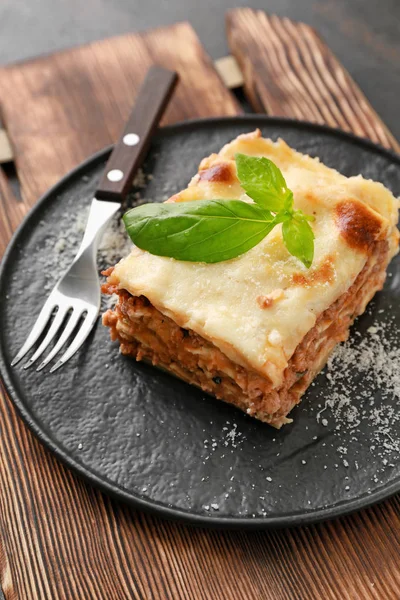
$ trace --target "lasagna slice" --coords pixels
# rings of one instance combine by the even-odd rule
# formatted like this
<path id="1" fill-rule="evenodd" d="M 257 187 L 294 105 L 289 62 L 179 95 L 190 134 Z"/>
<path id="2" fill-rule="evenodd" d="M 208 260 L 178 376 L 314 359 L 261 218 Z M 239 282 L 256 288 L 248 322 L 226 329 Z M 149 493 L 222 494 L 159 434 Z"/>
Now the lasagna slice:
<path id="1" fill-rule="evenodd" d="M 238 153 L 269 158 L 278 166 L 294 196 L 295 207 L 314 217 L 315 251 L 312 267 L 308 269 L 297 259 L 289 254 L 283 243 L 280 224 L 256 247 L 237 258 L 214 264 L 184 262 L 153 255 L 134 246 L 130 255 L 108 271 L 104 292 L 118 294 L 117 306 L 103 315 L 103 324 L 110 327 L 112 339 L 119 341 L 122 353 L 158 366 L 220 399 L 232 404 L 253 416 L 278 428 L 289 422 L 288 415 L 327 360 L 335 345 L 348 337 L 350 326 L 384 282 L 388 263 L 398 250 L 398 200 L 381 184 L 358 176 L 348 178 L 319 162 L 292 149 L 282 140 L 263 139 L 258 131 L 240 136 L 201 162 L 199 170 L 185 190 L 170 198 L 167 202 L 186 202 L 219 198 L 249 200 L 238 182 L 234 157 Z"/>

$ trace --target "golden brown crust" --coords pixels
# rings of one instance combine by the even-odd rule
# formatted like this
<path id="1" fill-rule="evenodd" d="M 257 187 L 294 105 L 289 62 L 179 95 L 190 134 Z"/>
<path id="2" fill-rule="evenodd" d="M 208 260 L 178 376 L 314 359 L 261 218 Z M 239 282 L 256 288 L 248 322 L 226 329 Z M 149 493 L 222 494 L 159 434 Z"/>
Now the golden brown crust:
<path id="1" fill-rule="evenodd" d="M 233 163 L 225 162 L 221 162 L 205 169 L 199 170 L 199 181 L 207 181 L 217 183 L 223 183 L 228 185 L 238 182 L 235 165 Z"/>
<path id="2" fill-rule="evenodd" d="M 261 295 L 256 298 L 257 302 L 261 309 L 272 307 L 276 301 L 278 301 L 284 298 L 284 290 L 279 288 L 274 290 L 270 293 L 266 295 Z"/>
<path id="3" fill-rule="evenodd" d="M 260 307 L 263 308 L 263 309 L 272 307 L 274 303 L 274 299 L 269 296 L 261 295 L 257 297 L 257 302 Z"/>
<path id="4" fill-rule="evenodd" d="M 342 236 L 348 245 L 353 249 L 368 252 L 374 242 L 380 238 L 382 229 L 382 218 L 359 200 L 347 200 L 338 203 L 335 208 L 336 216 L 336 222 Z"/>
<path id="5" fill-rule="evenodd" d="M 333 257 L 327 256 L 317 269 L 311 270 L 306 274 L 298 273 L 293 274 L 292 279 L 292 283 L 297 286 L 310 287 L 321 284 L 332 283 L 335 277 L 335 270 Z"/>

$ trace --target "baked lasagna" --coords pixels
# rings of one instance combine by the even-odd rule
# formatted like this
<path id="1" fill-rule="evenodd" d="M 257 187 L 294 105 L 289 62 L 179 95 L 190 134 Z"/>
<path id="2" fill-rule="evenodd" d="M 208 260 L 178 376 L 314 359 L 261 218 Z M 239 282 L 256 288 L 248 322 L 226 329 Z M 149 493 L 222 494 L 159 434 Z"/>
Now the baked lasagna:
<path id="1" fill-rule="evenodd" d="M 278 166 L 293 193 L 296 207 L 313 216 L 314 260 L 309 269 L 287 251 L 283 243 L 281 225 L 277 226 L 257 245 L 243 255 L 227 261 L 211 264 L 187 262 L 153 255 L 134 246 L 130 255 L 108 270 L 103 292 L 118 295 L 116 306 L 103 314 L 103 323 L 110 328 L 112 340 L 119 340 L 121 352 L 138 360 L 146 360 L 214 396 L 277 428 L 290 421 L 288 415 L 326 362 L 335 345 L 348 337 L 350 326 L 384 282 L 388 263 L 398 250 L 398 200 L 381 183 L 365 180 L 362 176 L 346 177 L 315 159 L 295 151 L 282 140 L 276 142 L 262 138 L 259 130 L 240 136 L 201 162 L 198 172 L 185 190 L 173 196 L 167 202 L 188 202 L 199 200 L 236 198 L 249 201 L 238 180 L 234 158 L 237 153 L 268 158 Z"/>

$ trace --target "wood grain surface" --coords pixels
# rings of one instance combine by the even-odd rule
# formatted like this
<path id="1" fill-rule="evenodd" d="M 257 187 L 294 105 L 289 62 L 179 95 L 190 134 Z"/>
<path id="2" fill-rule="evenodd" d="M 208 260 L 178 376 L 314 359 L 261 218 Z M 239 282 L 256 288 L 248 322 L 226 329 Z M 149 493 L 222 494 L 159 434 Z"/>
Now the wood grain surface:
<path id="1" fill-rule="evenodd" d="M 154 63 L 175 70 L 182 76 L 173 99 L 163 119 L 163 124 L 194 117 L 236 114 L 240 109 L 234 98 L 224 86 L 190 25 L 185 22 L 141 34 L 121 36 L 0 69 L 0 108 L 4 125 L 12 142 L 24 201 L 30 206 L 66 173 L 93 153 L 117 139 L 129 114 L 141 83 L 149 66 Z"/>
<path id="2" fill-rule="evenodd" d="M 400 571 L 398 565 L 400 550 L 400 503 L 398 498 L 349 517 L 311 527 L 280 531 L 243 533 L 202 530 L 162 520 L 131 509 L 104 496 L 63 467 L 32 435 L 17 416 L 4 393 L 0 405 L 0 579 L 6 600 L 117 600 L 121 599 L 236 600 L 314 600 L 396 599 L 400 598 Z M 14 121 L 8 100 L 8 127 L 18 152 L 18 142 L 23 151 L 18 164 L 25 203 L 3 194 L 0 210 L 2 233 L 8 236 L 23 214 L 25 205 L 32 203 L 48 174 L 42 174 L 43 152 L 55 160 L 50 173 L 51 179 L 67 170 L 87 154 L 116 138 L 130 104 L 122 94 L 130 75 L 132 44 L 136 49 L 135 61 L 143 59 L 143 71 L 149 63 L 150 39 L 152 52 L 163 52 L 163 44 L 153 32 L 133 43 L 130 35 L 126 46 L 116 39 L 99 44 L 100 54 L 92 47 L 84 48 L 6 70 L 14 82 L 18 82 L 26 101 L 32 99 L 36 117 L 42 119 L 40 93 L 51 118 L 51 126 L 32 125 L 28 143 L 20 144 L 22 127 Z M 213 72 L 192 31 L 184 25 L 185 36 L 195 41 L 195 51 L 177 42 L 181 52 L 196 58 L 197 69 L 196 94 L 184 85 L 169 120 L 204 114 L 233 114 L 238 107 Z M 111 87 L 105 80 L 104 61 L 116 53 L 124 62 Z M 65 97 L 67 65 L 68 73 L 83 72 L 69 96 Z M 310 95 L 304 117 L 312 119 L 318 106 L 321 112 L 320 99 Z M 42 87 L 34 79 L 46 72 L 46 86 Z M 60 134 L 57 118 L 62 120 L 63 139 L 57 140 Z M 307 63 L 310 77 L 315 77 L 314 66 Z M 255 95 L 248 78 L 248 93 Z M 26 115 L 20 112 L 17 120 L 26 120 Z M 94 107 L 99 92 L 100 109 Z M 90 110 L 97 110 L 96 116 L 88 117 Z M 54 141 L 57 151 L 47 149 Z M 29 155 L 31 151 L 36 155 L 36 164 Z M 71 106 L 78 107 L 78 112 L 71 113 Z M 0 103 L 4 94 L 0 84 Z M 322 98 L 330 96 L 325 88 Z M 63 146 L 67 153 L 58 153 Z"/>
<path id="3" fill-rule="evenodd" d="M 21 221 L 27 211 L 27 205 L 23 202 L 17 199 L 10 188 L 6 175 L 0 166 L 0 258 L 2 257 L 13 232 Z"/>
<path id="4" fill-rule="evenodd" d="M 257 112 L 266 112 L 272 115 L 291 117 L 325 124 L 352 132 L 387 147 L 400 151 L 400 146 L 371 106 L 366 97 L 313 28 L 303 23 L 296 23 L 286 18 L 281 18 L 248 8 L 240 8 L 229 12 L 227 16 L 227 34 L 231 51 L 239 63 L 244 75 L 246 92 L 253 107 Z"/>

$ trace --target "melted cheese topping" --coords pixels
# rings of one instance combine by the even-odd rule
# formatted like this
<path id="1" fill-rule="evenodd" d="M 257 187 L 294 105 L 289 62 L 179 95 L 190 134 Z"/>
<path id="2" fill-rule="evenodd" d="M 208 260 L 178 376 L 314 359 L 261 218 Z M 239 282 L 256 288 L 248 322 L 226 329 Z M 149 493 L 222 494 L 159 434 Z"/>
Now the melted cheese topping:
<path id="1" fill-rule="evenodd" d="M 134 247 L 131 254 L 116 265 L 109 281 L 135 295 L 144 295 L 158 310 L 171 318 L 182 327 L 191 329 L 220 348 L 229 358 L 270 378 L 276 387 L 281 384 L 288 361 L 303 338 L 314 325 L 318 316 L 349 288 L 366 263 L 370 248 L 376 240 L 385 239 L 389 240 L 391 256 L 396 253 L 398 245 L 398 200 L 380 183 L 365 180 L 360 176 L 347 178 L 314 159 L 291 150 L 281 139 L 276 143 L 262 138 L 258 131 L 241 136 L 202 162 L 198 173 L 192 180 L 187 189 L 172 197 L 169 201 L 178 202 L 217 198 L 237 198 L 249 202 L 237 179 L 234 158 L 236 152 L 270 158 L 282 171 L 288 186 L 293 191 L 295 207 L 315 216 L 312 226 L 315 234 L 315 254 L 312 266 L 309 270 L 289 254 L 282 241 L 281 226 L 277 227 L 256 247 L 238 258 L 215 264 L 191 263 L 153 255 Z M 272 299 L 260 303 L 260 297 Z"/>

